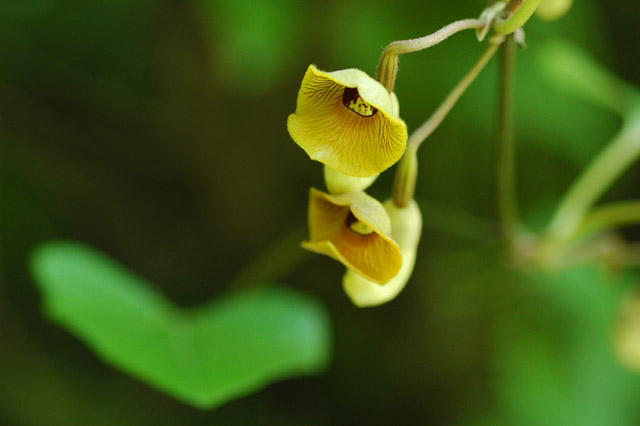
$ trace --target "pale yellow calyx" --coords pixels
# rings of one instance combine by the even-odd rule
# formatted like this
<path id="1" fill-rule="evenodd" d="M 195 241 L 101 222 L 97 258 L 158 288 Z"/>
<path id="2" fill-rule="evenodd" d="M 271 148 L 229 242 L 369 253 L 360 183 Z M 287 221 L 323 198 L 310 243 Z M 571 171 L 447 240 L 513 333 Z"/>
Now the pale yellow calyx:
<path id="1" fill-rule="evenodd" d="M 324 175 L 325 183 L 330 194 L 340 194 L 350 192 L 364 191 L 376 180 L 379 175 L 375 175 L 368 177 L 358 177 L 346 175 L 331 168 L 325 165 L 324 168 Z"/>
<path id="2" fill-rule="evenodd" d="M 397 274 L 402 263 L 402 255 L 398 246 L 391 238 L 391 224 L 387 213 L 381 203 L 363 192 L 353 192 L 337 195 L 330 195 L 312 188 L 310 192 L 309 207 L 309 241 L 302 242 L 303 247 L 312 251 L 330 256 L 369 280 L 383 285 Z"/>
<path id="3" fill-rule="evenodd" d="M 402 265 L 398 273 L 383 286 L 375 283 L 350 270 L 346 272 L 343 278 L 343 288 L 354 304 L 359 307 L 366 307 L 377 306 L 392 300 L 403 290 L 411 276 L 415 265 L 415 261 L 422 228 L 422 219 L 420 210 L 413 199 L 406 207 L 398 207 L 389 200 L 384 203 L 385 209 L 389 214 L 392 225 L 392 236 L 401 249 L 402 255 Z"/>
<path id="4" fill-rule="evenodd" d="M 559 18 L 568 12 L 572 4 L 573 0 L 542 0 L 536 11 L 537 16 L 545 20 L 551 21 Z"/>
<path id="5" fill-rule="evenodd" d="M 295 142 L 305 150 L 310 157 L 344 174 L 359 177 L 369 177 L 385 170 L 399 160 L 405 148 L 407 137 L 406 125 L 397 115 L 398 108 L 397 102 L 380 83 L 362 71 L 355 69 L 350 69 L 326 73 L 319 70 L 311 64 L 305 74 L 298 96 L 296 112 L 288 117 L 288 131 Z"/>
<path id="6" fill-rule="evenodd" d="M 395 92 L 393 92 L 389 95 L 391 96 L 392 106 L 392 113 L 393 117 L 399 118 L 400 110 L 399 101 Z"/>

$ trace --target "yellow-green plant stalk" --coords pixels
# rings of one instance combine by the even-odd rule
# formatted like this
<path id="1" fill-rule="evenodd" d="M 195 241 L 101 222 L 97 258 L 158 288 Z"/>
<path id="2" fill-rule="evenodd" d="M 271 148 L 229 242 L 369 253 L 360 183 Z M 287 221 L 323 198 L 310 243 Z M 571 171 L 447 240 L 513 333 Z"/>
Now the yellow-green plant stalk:
<path id="1" fill-rule="evenodd" d="M 352 270 L 348 269 L 343 278 L 343 288 L 354 304 L 359 307 L 368 307 L 380 305 L 393 299 L 403 290 L 410 278 L 414 268 L 418 246 L 422 230 L 422 218 L 420 210 L 416 202 L 412 200 L 404 207 L 398 207 L 391 199 L 384 202 L 384 207 L 388 214 L 391 222 L 393 240 L 398 244 L 402 254 L 402 265 L 398 273 L 384 285 L 380 285 L 373 281 L 369 280 Z"/>
<path id="2" fill-rule="evenodd" d="M 503 12 L 504 18 L 498 18 L 494 25 L 494 30 L 499 34 L 507 35 L 513 33 L 527 22 L 536 10 L 541 1 L 542 0 L 511 0 L 506 6 Z"/>
<path id="3" fill-rule="evenodd" d="M 295 142 L 306 151 L 310 157 L 344 174 L 357 177 L 369 177 L 380 173 L 398 161 L 404 152 L 407 139 L 407 129 L 405 124 L 397 115 L 398 107 L 397 102 L 381 84 L 360 70 L 350 69 L 332 72 L 324 72 L 310 65 L 303 79 L 297 100 L 296 112 L 288 117 L 288 131 Z"/>
<path id="4" fill-rule="evenodd" d="M 367 279 L 378 284 L 385 284 L 399 272 L 402 262 L 402 255 L 399 246 L 391 237 L 392 227 L 389 215 L 381 203 L 363 192 L 352 192 L 336 195 L 330 195 L 312 188 L 310 192 L 309 207 L 309 240 L 302 243 L 303 247 L 314 252 L 327 255 L 339 261 L 349 268 Z"/>

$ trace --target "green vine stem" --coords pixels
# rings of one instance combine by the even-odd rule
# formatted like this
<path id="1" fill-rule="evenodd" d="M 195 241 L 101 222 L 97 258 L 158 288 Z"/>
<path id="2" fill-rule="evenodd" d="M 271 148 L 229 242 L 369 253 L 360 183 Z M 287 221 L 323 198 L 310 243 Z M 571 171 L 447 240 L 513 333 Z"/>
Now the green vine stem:
<path id="1" fill-rule="evenodd" d="M 415 156 L 419 147 L 424 140 L 429 137 L 442 122 L 461 96 L 475 79 L 504 41 L 504 36 L 494 36 L 489 41 L 489 46 L 473 66 L 451 91 L 430 117 L 410 135 L 407 144 L 407 149 L 398 166 L 395 178 L 393 194 L 394 203 L 398 206 L 402 207 L 407 205 L 414 195 L 415 181 L 417 174 L 417 162 Z"/>
<path id="2" fill-rule="evenodd" d="M 311 256 L 308 251 L 299 249 L 300 242 L 306 238 L 306 228 L 302 227 L 295 227 L 263 251 L 250 260 L 230 282 L 227 288 L 232 291 L 239 290 L 253 286 L 260 285 L 267 283 L 276 283 L 298 266 L 308 260 Z"/>
<path id="3" fill-rule="evenodd" d="M 596 208 L 584 218 L 575 232 L 576 236 L 585 235 L 603 230 L 620 226 L 626 226 L 636 224 L 640 224 L 640 200 L 631 200 L 607 204 Z"/>
<path id="4" fill-rule="evenodd" d="M 468 29 L 474 29 L 481 28 L 485 25 L 485 21 L 480 19 L 465 19 L 454 22 L 431 34 L 424 37 L 414 39 L 395 41 L 386 46 L 379 60 L 377 68 L 376 79 L 391 93 L 394 87 L 398 66 L 398 59 L 399 55 L 418 51 L 431 47 L 443 41 L 447 38 L 456 33 Z"/>
<path id="5" fill-rule="evenodd" d="M 512 244 L 515 238 L 518 226 L 517 202 L 515 184 L 515 154 L 513 130 L 513 78 L 515 62 L 515 41 L 511 34 L 506 39 L 501 49 L 500 62 L 500 86 L 499 117 L 497 182 L 498 214 L 502 239 L 506 245 Z"/>
<path id="6" fill-rule="evenodd" d="M 506 19 L 498 19 L 494 25 L 495 33 L 507 35 L 512 33 L 525 24 L 535 11 L 542 0 L 511 0 L 505 8 L 504 12 L 508 14 L 519 5 L 519 7 Z"/>
<path id="7" fill-rule="evenodd" d="M 559 204 L 547 232 L 547 239 L 551 242 L 563 242 L 573 237 L 584 218 L 593 205 L 621 174 L 633 164 L 640 156 L 640 109 L 628 117 L 622 128 L 603 151 L 595 158 L 574 183 Z"/>

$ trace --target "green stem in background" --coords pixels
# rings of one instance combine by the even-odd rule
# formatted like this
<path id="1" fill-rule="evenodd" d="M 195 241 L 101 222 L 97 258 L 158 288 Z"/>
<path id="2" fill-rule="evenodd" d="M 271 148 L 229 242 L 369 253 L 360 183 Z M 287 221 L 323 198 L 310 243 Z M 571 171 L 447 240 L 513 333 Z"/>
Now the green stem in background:
<path id="1" fill-rule="evenodd" d="M 636 224 L 640 224 L 640 200 L 632 200 L 630 201 L 624 201 L 607 204 L 596 208 L 584 218 L 576 231 L 576 236 L 588 234 L 602 230 L 616 227 Z"/>
<path id="2" fill-rule="evenodd" d="M 498 129 L 498 161 L 497 176 L 498 214 L 502 239 L 505 244 L 510 245 L 514 240 L 518 226 L 518 219 L 515 176 L 515 154 L 513 130 L 513 78 L 515 63 L 515 43 L 512 35 L 506 38 L 501 50 L 500 61 L 500 76 Z"/>
<path id="3" fill-rule="evenodd" d="M 285 235 L 283 237 L 254 258 L 246 265 L 241 270 L 232 280 L 228 286 L 228 290 L 236 290 L 247 287 L 264 284 L 274 283 L 280 281 L 284 276 L 292 271 L 298 266 L 310 258 L 310 252 L 300 249 L 300 242 L 306 238 L 306 227 L 297 227 Z"/>
<path id="4" fill-rule="evenodd" d="M 640 106 L 640 95 L 636 88 L 623 81 L 600 64 L 584 51 L 567 42 L 555 40 L 541 47 L 535 57 L 537 66 L 542 76 L 558 90 L 598 106 L 606 108 L 622 116 L 626 116 Z"/>
<path id="5" fill-rule="evenodd" d="M 504 36 L 493 36 L 489 42 L 489 46 L 473 66 L 447 96 L 432 115 L 417 129 L 412 133 L 408 140 L 406 153 L 401 160 L 396 172 L 393 193 L 394 204 L 401 207 L 406 206 L 414 195 L 415 181 L 417 177 L 417 160 L 415 156 L 419 147 L 424 140 L 433 133 L 451 110 L 461 96 L 475 79 L 504 41 Z"/>
<path id="6" fill-rule="evenodd" d="M 432 200 L 416 197 L 422 210 L 424 227 L 455 236 L 484 243 L 495 240 L 497 225 L 493 220 L 478 216 Z"/>
<path id="7" fill-rule="evenodd" d="M 424 37 L 413 39 L 396 41 L 391 43 L 385 47 L 378 63 L 376 78 L 391 94 L 393 90 L 398 67 L 398 55 L 419 51 L 436 45 L 457 32 L 468 29 L 476 29 L 485 26 L 485 20 L 475 19 L 465 19 L 454 22 L 431 34 Z"/>
<path id="8" fill-rule="evenodd" d="M 583 172 L 567 192 L 559 204 L 547 232 L 547 237 L 552 241 L 566 241 L 572 237 L 590 208 L 624 171 L 630 167 L 640 156 L 640 110 L 631 115 L 623 127 L 608 145 L 592 162 Z"/>
<path id="9" fill-rule="evenodd" d="M 494 25 L 495 33 L 507 35 L 512 33 L 524 25 L 535 11 L 541 0 L 511 0 L 507 5 L 504 10 L 507 15 L 513 11 L 513 13 L 505 19 L 498 19 Z"/>

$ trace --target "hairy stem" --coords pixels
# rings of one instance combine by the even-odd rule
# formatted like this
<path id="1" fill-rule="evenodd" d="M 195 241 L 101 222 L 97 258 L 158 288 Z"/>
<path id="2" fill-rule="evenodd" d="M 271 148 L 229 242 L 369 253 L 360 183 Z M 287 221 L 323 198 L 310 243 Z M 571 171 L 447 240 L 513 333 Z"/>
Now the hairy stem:
<path id="1" fill-rule="evenodd" d="M 397 41 L 391 43 L 385 47 L 378 63 L 376 78 L 391 94 L 393 90 L 398 67 L 398 58 L 401 54 L 414 52 L 426 49 L 439 43 L 454 34 L 463 30 L 480 28 L 486 23 L 482 20 L 478 19 L 465 19 L 454 22 L 431 34 L 424 37 L 414 39 Z"/>

